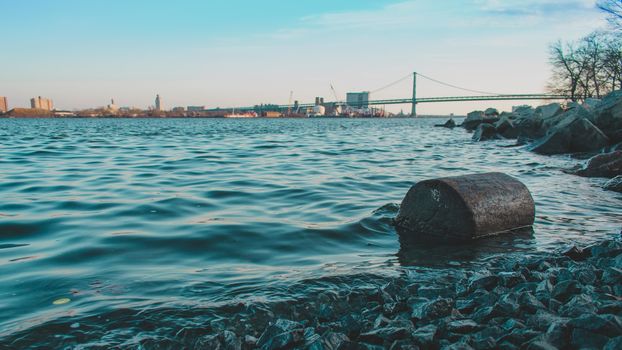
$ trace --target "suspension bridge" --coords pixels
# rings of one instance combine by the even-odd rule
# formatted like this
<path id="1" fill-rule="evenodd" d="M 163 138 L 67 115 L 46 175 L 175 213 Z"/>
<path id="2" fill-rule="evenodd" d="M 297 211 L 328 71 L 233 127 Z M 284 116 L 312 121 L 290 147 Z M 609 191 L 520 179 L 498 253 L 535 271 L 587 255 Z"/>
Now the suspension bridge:
<path id="1" fill-rule="evenodd" d="M 470 89 L 451 84 L 432 78 L 420 73 L 414 72 L 393 82 L 375 90 L 369 91 L 371 95 L 389 88 L 403 82 L 408 79 L 412 79 L 412 97 L 406 98 L 378 99 L 365 101 L 357 103 L 348 103 L 344 101 L 337 101 L 327 102 L 324 104 L 330 104 L 360 108 L 364 106 L 376 105 L 412 104 L 411 116 L 417 116 L 417 104 L 428 103 L 465 102 L 476 101 L 513 101 L 528 100 L 532 101 L 539 100 L 568 100 L 571 96 L 555 94 L 543 94 L 539 93 L 529 94 L 502 94 Z M 477 94 L 478 95 L 460 96 L 426 97 L 417 97 L 417 79 L 422 78 L 441 85 L 468 92 Z M 304 103 L 293 105 L 290 100 L 290 104 L 284 105 L 278 105 L 279 110 L 290 110 L 295 107 L 300 108 L 307 108 L 315 106 L 317 103 Z M 242 111 L 249 111 L 257 107 L 236 107 L 235 110 Z"/>

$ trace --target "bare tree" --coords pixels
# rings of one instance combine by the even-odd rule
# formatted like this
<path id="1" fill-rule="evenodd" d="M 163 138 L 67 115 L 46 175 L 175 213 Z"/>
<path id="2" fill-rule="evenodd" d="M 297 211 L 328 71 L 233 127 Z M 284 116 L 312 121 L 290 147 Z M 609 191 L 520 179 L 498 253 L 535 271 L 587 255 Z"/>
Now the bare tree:
<path id="1" fill-rule="evenodd" d="M 597 5 L 602 11 L 606 12 L 609 16 L 610 23 L 618 29 L 622 29 L 622 0 L 599 0 Z"/>
<path id="2" fill-rule="evenodd" d="M 549 89 L 554 93 L 567 95 L 573 100 L 584 100 L 588 98 L 601 98 L 608 93 L 618 88 L 622 88 L 622 40 L 605 32 L 595 32 L 576 42 L 565 43 L 558 41 L 550 46 L 550 60 L 553 70 L 552 78 L 549 84 Z"/>

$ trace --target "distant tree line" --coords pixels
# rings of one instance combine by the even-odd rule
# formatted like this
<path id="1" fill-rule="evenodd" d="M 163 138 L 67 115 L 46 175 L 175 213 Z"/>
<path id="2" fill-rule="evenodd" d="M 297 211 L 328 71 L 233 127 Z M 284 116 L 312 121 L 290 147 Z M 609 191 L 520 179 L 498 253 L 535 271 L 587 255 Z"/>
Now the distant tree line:
<path id="1" fill-rule="evenodd" d="M 598 7 L 608 14 L 612 27 L 612 31 L 596 31 L 577 41 L 571 42 L 564 42 L 560 41 L 553 43 L 550 47 L 550 60 L 553 70 L 552 78 L 549 84 L 549 88 L 553 93 L 567 95 L 574 101 L 590 98 L 600 98 L 614 90 L 622 89 L 622 0 L 604 0 L 598 2 Z"/>

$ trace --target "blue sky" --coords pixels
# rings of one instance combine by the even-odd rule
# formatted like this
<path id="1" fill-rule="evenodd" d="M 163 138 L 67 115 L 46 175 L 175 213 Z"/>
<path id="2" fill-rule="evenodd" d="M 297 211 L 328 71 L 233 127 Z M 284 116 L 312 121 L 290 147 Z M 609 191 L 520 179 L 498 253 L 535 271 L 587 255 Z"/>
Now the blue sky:
<path id="1" fill-rule="evenodd" d="M 346 91 L 374 90 L 415 70 L 444 81 L 478 90 L 506 93 L 544 92 L 549 73 L 547 45 L 558 39 L 575 39 L 605 25 L 604 17 L 595 8 L 592 0 L 300 0 L 296 1 L 116 0 L 0 0 L 3 34 L 3 52 L 0 56 L 0 94 L 8 97 L 10 106 L 27 106 L 29 98 L 36 95 L 51 97 L 59 108 L 70 109 L 104 105 L 113 97 L 119 105 L 145 107 L 152 104 L 156 93 L 160 94 L 168 107 L 194 105 L 220 106 L 249 105 L 265 102 L 286 103 L 291 89 L 296 99 L 309 102 L 317 95 L 332 99 L 330 84 L 334 85 L 342 99 Z M 460 113 L 485 106 L 474 104 L 421 105 L 421 113 Z M 465 93 L 421 80 L 418 91 L 419 96 L 461 95 Z M 406 81 L 373 96 L 379 98 L 408 97 L 411 82 Z M 511 103 L 499 103 L 498 108 L 509 108 Z"/>

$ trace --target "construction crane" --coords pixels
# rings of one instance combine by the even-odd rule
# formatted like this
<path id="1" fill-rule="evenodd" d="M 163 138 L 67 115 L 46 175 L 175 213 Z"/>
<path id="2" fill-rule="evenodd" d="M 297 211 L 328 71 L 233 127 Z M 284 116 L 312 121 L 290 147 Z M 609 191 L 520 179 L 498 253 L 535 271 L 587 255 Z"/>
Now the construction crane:
<path id="1" fill-rule="evenodd" d="M 335 98 L 335 106 L 338 107 L 342 107 L 340 108 L 347 107 L 347 103 L 345 102 L 340 102 L 338 95 L 333 85 L 331 83 L 330 85 L 331 89 Z M 341 112 L 345 112 L 344 111 L 342 108 Z"/>
<path id="2" fill-rule="evenodd" d="M 292 105 L 293 97 L 293 91 L 290 91 L 288 106 L 287 116 L 291 116 Z"/>

